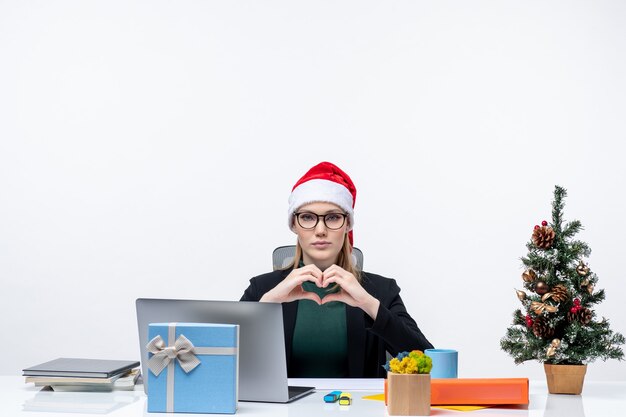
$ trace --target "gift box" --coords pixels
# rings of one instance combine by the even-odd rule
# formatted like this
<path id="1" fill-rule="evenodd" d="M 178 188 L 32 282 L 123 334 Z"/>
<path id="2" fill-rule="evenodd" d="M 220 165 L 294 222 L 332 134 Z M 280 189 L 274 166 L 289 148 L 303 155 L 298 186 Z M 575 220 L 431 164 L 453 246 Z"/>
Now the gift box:
<path id="1" fill-rule="evenodd" d="M 238 359 L 239 325 L 202 323 L 150 323 L 148 331 L 148 387 L 148 412 L 211 413 L 223 413 L 232 414 L 236 412 L 238 397 Z"/>
<path id="2" fill-rule="evenodd" d="M 529 405 L 529 378 L 447 378 L 445 379 L 431 379 L 430 385 L 431 405 L 435 406 L 454 405 Z M 388 405 L 388 379 L 384 379 L 384 396 L 385 404 Z"/>
<path id="3" fill-rule="evenodd" d="M 528 378 L 454 378 L 452 379 L 433 379 L 431 382 L 431 403 L 434 405 L 524 405 L 529 404 L 529 382 Z"/>

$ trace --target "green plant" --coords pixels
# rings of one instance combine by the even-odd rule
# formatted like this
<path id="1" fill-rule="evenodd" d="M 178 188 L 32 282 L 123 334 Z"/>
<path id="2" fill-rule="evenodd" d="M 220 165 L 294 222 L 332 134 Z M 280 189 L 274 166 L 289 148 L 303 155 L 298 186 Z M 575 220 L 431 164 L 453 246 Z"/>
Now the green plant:
<path id="1" fill-rule="evenodd" d="M 401 352 L 395 357 L 389 360 L 383 367 L 389 372 L 404 374 L 429 374 L 432 368 L 432 359 L 421 351 L 417 350 L 414 350 L 410 352 Z"/>
<path id="2" fill-rule="evenodd" d="M 625 342 L 624 335 L 611 331 L 607 318 L 597 319 L 593 306 L 603 301 L 605 297 L 605 290 L 596 288 L 598 277 L 583 260 L 590 256 L 591 250 L 585 242 L 575 239 L 575 235 L 582 229 L 581 221 L 575 220 L 564 224 L 563 217 L 564 198 L 567 194 L 564 188 L 556 186 L 552 206 L 552 221 L 535 226 L 531 239 L 527 244 L 528 254 L 520 259 L 526 269 L 522 275 L 525 291 L 517 289 L 517 296 L 523 307 L 514 311 L 512 325 L 501 340 L 501 348 L 513 357 L 516 364 L 531 360 L 555 364 L 582 364 L 592 362 L 596 359 L 624 359 L 624 353 L 620 346 Z"/>

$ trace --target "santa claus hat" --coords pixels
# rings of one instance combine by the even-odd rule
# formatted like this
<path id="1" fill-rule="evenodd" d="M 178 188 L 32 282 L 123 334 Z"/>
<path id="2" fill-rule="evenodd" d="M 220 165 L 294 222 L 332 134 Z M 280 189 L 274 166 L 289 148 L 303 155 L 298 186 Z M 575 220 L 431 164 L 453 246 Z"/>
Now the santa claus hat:
<path id="1" fill-rule="evenodd" d="M 353 243 L 352 229 L 354 224 L 354 211 L 353 211 L 356 195 L 356 189 L 350 177 L 343 171 L 335 165 L 329 162 L 322 162 L 312 168 L 295 184 L 289 197 L 289 208 L 288 215 L 289 227 L 295 231 L 294 219 L 293 214 L 303 205 L 315 202 L 325 202 L 332 203 L 344 210 L 348 217 L 348 226 L 350 243 Z"/>

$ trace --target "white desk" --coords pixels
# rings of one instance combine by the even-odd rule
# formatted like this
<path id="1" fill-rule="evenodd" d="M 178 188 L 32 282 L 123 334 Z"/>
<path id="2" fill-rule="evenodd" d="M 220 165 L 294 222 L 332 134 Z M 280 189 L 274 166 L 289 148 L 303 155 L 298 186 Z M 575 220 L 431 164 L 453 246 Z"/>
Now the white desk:
<path id="1" fill-rule="evenodd" d="M 32 384 L 25 384 L 22 376 L 0 376 L 0 417 L 33 416 L 38 412 L 45 412 L 45 417 L 66 416 L 80 417 L 96 414 L 107 414 L 113 417 L 151 417 L 160 416 L 165 414 L 146 413 L 146 397 L 141 386 L 134 391 L 118 391 L 110 393 L 76 393 L 41 391 Z M 549 395 L 544 381 L 530 381 L 530 405 L 526 408 L 510 407 L 486 409 L 468 412 L 462 412 L 432 408 L 431 416 L 453 415 L 467 417 L 497 416 L 586 417 L 601 417 L 624 416 L 626 408 L 626 382 L 586 382 L 582 396 Z M 308 385 L 313 385 L 322 389 L 306 397 L 289 404 L 275 404 L 240 402 L 237 415 L 248 416 L 286 417 L 333 416 L 351 417 L 388 416 L 383 401 L 363 400 L 362 396 L 382 392 L 382 380 L 355 385 L 354 381 L 346 380 L 344 386 L 339 385 L 337 381 L 319 380 L 308 380 Z M 348 407 L 341 407 L 337 404 L 324 404 L 322 397 L 330 388 L 352 392 L 353 404 Z M 302 384 L 302 380 L 291 381 L 292 385 Z M 175 414 L 179 416 L 199 416 L 196 414 Z"/>

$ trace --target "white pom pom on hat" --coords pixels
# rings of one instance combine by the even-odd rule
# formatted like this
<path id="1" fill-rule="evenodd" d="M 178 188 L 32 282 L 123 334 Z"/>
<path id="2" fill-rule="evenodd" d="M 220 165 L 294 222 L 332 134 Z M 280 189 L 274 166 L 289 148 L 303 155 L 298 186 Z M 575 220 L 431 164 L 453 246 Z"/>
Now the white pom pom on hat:
<path id="1" fill-rule="evenodd" d="M 335 204 L 343 210 L 348 216 L 348 226 L 350 243 L 353 243 L 352 231 L 354 224 L 354 207 L 356 196 L 356 189 L 350 177 L 343 171 L 335 165 L 329 162 L 321 162 L 313 167 L 299 179 L 293 188 L 289 197 L 288 224 L 291 230 L 294 231 L 294 220 L 293 215 L 298 209 L 304 205 L 315 202 L 326 202 Z"/>

